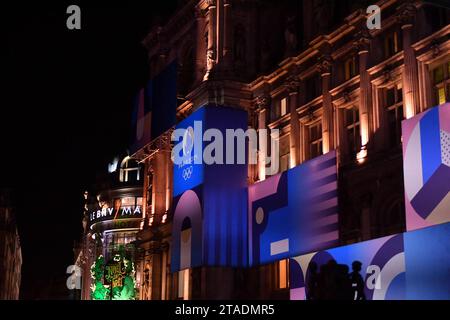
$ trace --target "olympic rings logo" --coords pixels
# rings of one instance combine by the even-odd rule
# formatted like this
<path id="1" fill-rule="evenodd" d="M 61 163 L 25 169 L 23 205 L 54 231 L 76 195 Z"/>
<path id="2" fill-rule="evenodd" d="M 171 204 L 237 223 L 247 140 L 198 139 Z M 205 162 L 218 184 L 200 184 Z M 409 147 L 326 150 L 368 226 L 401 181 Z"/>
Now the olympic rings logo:
<path id="1" fill-rule="evenodd" d="M 182 174 L 184 180 L 187 180 L 191 178 L 193 171 L 193 166 L 189 166 L 189 167 L 184 168 Z"/>

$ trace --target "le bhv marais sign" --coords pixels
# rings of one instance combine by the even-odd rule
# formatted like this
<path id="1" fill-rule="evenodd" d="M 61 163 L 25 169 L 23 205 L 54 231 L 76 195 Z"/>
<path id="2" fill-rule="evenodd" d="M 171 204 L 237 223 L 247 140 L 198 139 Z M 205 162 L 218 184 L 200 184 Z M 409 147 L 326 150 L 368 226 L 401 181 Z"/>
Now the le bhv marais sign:
<path id="1" fill-rule="evenodd" d="M 139 204 L 138 206 L 128 206 L 116 208 L 109 207 L 100 209 L 90 213 L 89 217 L 90 224 L 102 221 L 114 220 L 118 219 L 135 218 L 142 218 L 142 208 Z"/>

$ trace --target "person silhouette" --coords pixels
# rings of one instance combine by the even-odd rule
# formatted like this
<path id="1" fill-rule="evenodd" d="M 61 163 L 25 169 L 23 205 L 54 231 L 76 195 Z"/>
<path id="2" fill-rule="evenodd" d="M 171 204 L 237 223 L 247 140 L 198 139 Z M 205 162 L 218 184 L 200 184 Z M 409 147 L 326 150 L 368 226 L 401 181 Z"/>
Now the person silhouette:
<path id="1" fill-rule="evenodd" d="M 337 299 L 340 300 L 351 300 L 353 299 L 352 294 L 352 289 L 350 280 L 349 275 L 349 267 L 345 264 L 338 264 L 337 267 Z"/>
<path id="2" fill-rule="evenodd" d="M 362 277 L 360 273 L 362 264 L 360 261 L 353 261 L 352 264 L 352 271 L 349 276 L 351 283 L 353 295 L 353 300 L 366 300 L 365 294 L 364 291 L 364 282 Z"/>
<path id="3" fill-rule="evenodd" d="M 317 300 L 318 298 L 318 275 L 317 271 L 318 267 L 316 262 L 312 261 L 311 263 L 310 261 L 308 268 L 309 272 L 306 281 L 306 299 L 309 300 Z"/>
<path id="4" fill-rule="evenodd" d="M 335 259 L 330 259 L 323 268 L 322 281 L 321 299 L 326 300 L 337 300 L 337 263 Z M 322 269 L 321 272 L 322 274 Z"/>
<path id="5" fill-rule="evenodd" d="M 331 272 L 330 277 L 330 288 L 329 286 L 330 294 L 330 299 L 334 300 L 338 299 L 339 293 L 339 287 L 338 289 L 339 281 L 339 266 L 336 260 L 332 259 L 327 263 L 330 267 Z"/>

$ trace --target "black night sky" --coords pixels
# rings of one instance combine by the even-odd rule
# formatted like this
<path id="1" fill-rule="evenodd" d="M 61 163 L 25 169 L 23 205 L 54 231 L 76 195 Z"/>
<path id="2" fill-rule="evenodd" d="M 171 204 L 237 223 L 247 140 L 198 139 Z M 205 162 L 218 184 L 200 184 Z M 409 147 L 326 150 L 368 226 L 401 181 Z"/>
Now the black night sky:
<path id="1" fill-rule="evenodd" d="M 163 20 L 178 7 L 176 1 L 155 6 L 155 1 L 103 3 L 81 2 L 46 3 L 38 2 L 1 5 L 1 75 L 0 129 L 1 153 L 0 187 L 12 188 L 14 192 L 23 257 L 21 298 L 28 299 L 64 298 L 67 293 L 65 286 L 65 270 L 73 261 L 73 242 L 81 236 L 82 193 L 94 180 L 96 171 L 103 169 L 115 154 L 126 151 L 130 136 L 131 106 L 132 97 L 137 88 L 145 82 L 148 72 L 145 49 L 141 46 L 141 41 L 151 26 Z M 66 7 L 71 4 L 78 4 L 81 9 L 81 30 L 67 30 L 66 25 Z"/>

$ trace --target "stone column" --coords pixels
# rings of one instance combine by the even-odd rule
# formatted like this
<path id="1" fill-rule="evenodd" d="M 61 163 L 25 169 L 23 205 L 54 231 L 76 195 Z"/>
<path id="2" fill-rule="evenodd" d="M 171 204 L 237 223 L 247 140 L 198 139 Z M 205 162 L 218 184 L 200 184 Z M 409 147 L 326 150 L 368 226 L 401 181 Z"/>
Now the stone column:
<path id="1" fill-rule="evenodd" d="M 369 53 L 370 36 L 367 29 L 361 26 L 362 30 L 356 36 L 354 45 L 358 52 L 359 58 L 360 85 L 359 98 L 359 113 L 360 125 L 361 149 L 357 155 L 357 159 L 362 161 L 367 155 L 367 150 L 369 139 L 369 115 L 371 103 L 371 89 L 370 76 L 367 70 L 367 68 Z"/>
<path id="2" fill-rule="evenodd" d="M 173 163 L 171 159 L 171 153 L 170 144 L 166 143 L 164 147 L 165 160 L 166 166 L 166 183 L 165 188 L 166 192 L 165 197 L 165 211 L 163 214 L 167 213 L 170 207 L 173 193 Z M 167 216 L 166 219 L 167 221 Z"/>
<path id="3" fill-rule="evenodd" d="M 217 49 L 216 38 L 216 27 L 217 19 L 216 12 L 217 14 L 216 0 L 207 0 L 208 4 L 208 12 L 207 16 L 208 20 L 208 36 L 207 59 L 207 64 L 206 73 L 204 77 L 204 81 L 205 80 L 209 79 L 212 71 L 216 63 L 216 58 L 217 54 L 216 49 Z"/>
<path id="4" fill-rule="evenodd" d="M 150 251 L 152 256 L 151 271 L 152 272 L 151 277 L 151 300 L 161 300 L 161 296 L 162 290 L 161 291 L 162 279 L 162 259 L 161 244 L 159 240 L 150 242 Z"/>
<path id="5" fill-rule="evenodd" d="M 285 86 L 289 93 L 289 99 L 288 101 L 290 113 L 290 134 L 289 138 L 290 144 L 290 168 L 294 167 L 300 163 L 300 150 L 299 145 L 300 137 L 299 124 L 299 120 L 297 111 L 298 101 L 298 90 L 300 83 L 298 80 L 297 76 L 292 76 L 287 79 Z"/>
<path id="6" fill-rule="evenodd" d="M 145 160 L 144 165 L 144 172 L 143 195 L 142 204 L 143 204 L 142 208 L 144 221 L 148 221 L 148 218 L 151 213 L 148 209 L 148 188 L 150 183 L 149 179 L 149 175 L 148 173 L 150 169 L 150 167 L 149 169 L 150 164 L 148 160 Z"/>
<path id="7" fill-rule="evenodd" d="M 206 58 L 205 53 L 207 50 L 207 45 L 204 32 L 205 24 L 205 17 L 204 13 L 200 7 L 196 7 L 195 12 L 196 26 L 197 30 L 196 32 L 197 36 L 196 55 L 196 81 L 201 81 L 205 73 L 206 67 Z"/>
<path id="8" fill-rule="evenodd" d="M 232 66 L 232 30 L 233 26 L 232 23 L 231 0 L 224 0 L 223 17 L 224 24 L 223 25 L 223 62 L 224 68 L 227 73 L 231 72 Z"/>
<path id="9" fill-rule="evenodd" d="M 152 193 L 152 211 L 153 215 L 150 216 L 150 224 L 157 224 L 161 222 L 161 219 L 166 210 L 167 178 L 167 153 L 164 149 L 157 152 L 152 160 L 152 166 L 154 170 L 153 178 Z"/>
<path id="10" fill-rule="evenodd" d="M 257 151 L 258 149 L 258 141 L 256 141 L 256 145 L 251 147 L 250 143 L 248 144 L 249 150 L 247 158 L 248 164 L 249 162 L 248 169 L 248 184 L 252 184 L 258 181 L 259 179 L 258 174 L 259 176 L 258 159 L 258 154 L 256 154 L 256 159 L 254 159 L 251 153 L 251 151 L 250 147 L 254 148 L 255 147 Z M 249 116 L 248 123 L 249 123 L 248 128 L 258 130 L 259 126 L 259 109 L 256 107 L 248 111 L 248 118 Z M 250 161 L 255 161 L 256 160 L 256 163 L 255 163 Z"/>
<path id="11" fill-rule="evenodd" d="M 406 2 L 398 8 L 397 20 L 400 24 L 403 31 L 402 44 L 403 42 L 404 66 L 402 79 L 404 110 L 404 115 L 406 119 L 410 118 L 416 114 L 420 108 L 419 105 L 420 98 L 419 97 L 419 91 L 418 70 L 415 52 L 411 45 L 412 43 L 412 36 L 413 22 L 416 10 L 414 3 Z"/>
<path id="12" fill-rule="evenodd" d="M 333 112 L 332 99 L 330 91 L 330 87 L 331 71 L 332 61 L 330 55 L 324 55 L 319 59 L 318 70 L 320 73 L 322 80 L 322 96 L 323 100 L 322 111 L 322 150 L 324 154 L 328 152 L 334 148 L 333 137 Z"/>
<path id="13" fill-rule="evenodd" d="M 268 140 L 269 138 L 268 133 L 266 136 L 259 134 L 258 141 L 259 139 L 258 158 L 258 177 L 260 181 L 265 180 L 266 176 L 266 158 L 268 154 Z M 258 130 L 260 133 L 259 129 L 267 129 L 267 123 L 268 111 L 270 103 L 270 97 L 263 95 L 257 98 L 256 102 L 257 106 L 258 122 Z M 262 143 L 264 138 L 265 140 L 266 144 Z"/>

